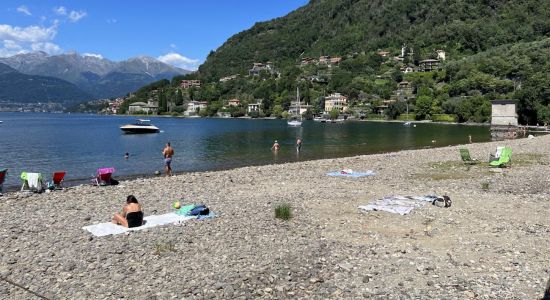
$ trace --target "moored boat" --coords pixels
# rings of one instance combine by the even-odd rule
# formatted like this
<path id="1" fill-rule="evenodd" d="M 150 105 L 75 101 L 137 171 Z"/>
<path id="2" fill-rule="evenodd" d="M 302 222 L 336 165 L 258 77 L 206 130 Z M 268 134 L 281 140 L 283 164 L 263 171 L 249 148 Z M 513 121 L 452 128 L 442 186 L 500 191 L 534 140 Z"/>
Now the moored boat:
<path id="1" fill-rule="evenodd" d="M 159 128 L 152 124 L 151 124 L 150 120 L 138 119 L 136 123 L 132 124 L 128 124 L 120 127 L 121 130 L 125 133 L 133 134 L 148 133 L 157 133 L 159 132 Z"/>
<path id="2" fill-rule="evenodd" d="M 297 86 L 297 91 L 298 109 L 298 116 L 294 117 L 297 119 L 294 119 L 287 121 L 287 125 L 294 127 L 298 127 L 302 126 L 302 120 L 300 100 L 299 92 L 299 88 Z"/>

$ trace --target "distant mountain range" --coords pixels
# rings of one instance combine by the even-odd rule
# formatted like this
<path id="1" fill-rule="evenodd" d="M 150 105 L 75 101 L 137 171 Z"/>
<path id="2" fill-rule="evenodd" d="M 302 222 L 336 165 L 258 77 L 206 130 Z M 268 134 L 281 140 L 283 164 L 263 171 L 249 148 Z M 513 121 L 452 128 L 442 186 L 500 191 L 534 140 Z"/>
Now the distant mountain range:
<path id="1" fill-rule="evenodd" d="M 48 76 L 32 75 L 23 74 L 5 64 L 0 63 L 0 101 L 5 102 L 23 103 L 52 102 L 68 105 L 78 102 L 89 100 L 93 98 L 93 96 L 83 91 L 74 84 L 58 78 Z"/>
<path id="2" fill-rule="evenodd" d="M 174 76 L 191 73 L 190 71 L 170 66 L 152 57 L 142 56 L 119 62 L 115 62 L 107 59 L 92 55 L 81 55 L 75 52 L 58 55 L 49 55 L 43 52 L 31 52 L 33 53 L 20 54 L 10 57 L 0 58 L 0 62 L 25 75 L 37 75 L 57 78 L 73 84 L 80 90 L 80 95 L 89 95 L 90 99 L 122 96 L 137 89 L 142 86 L 161 79 L 170 79 Z M 9 84 L 10 80 L 8 75 L 1 84 L 9 89 L 16 87 Z M 11 94 L 16 94 L 16 91 L 7 91 Z M 30 98 L 41 98 L 38 94 L 36 96 Z"/>

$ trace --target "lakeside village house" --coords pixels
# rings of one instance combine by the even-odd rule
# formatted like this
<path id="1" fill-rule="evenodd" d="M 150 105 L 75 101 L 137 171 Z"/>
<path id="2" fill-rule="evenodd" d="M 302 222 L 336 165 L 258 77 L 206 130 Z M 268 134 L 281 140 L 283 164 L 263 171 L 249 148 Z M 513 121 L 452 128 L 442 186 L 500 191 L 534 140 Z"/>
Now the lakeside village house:
<path id="1" fill-rule="evenodd" d="M 333 93 L 326 97 L 325 98 L 325 112 L 329 112 L 335 109 L 339 110 L 341 112 L 348 112 L 347 97 L 338 93 Z"/>
<path id="2" fill-rule="evenodd" d="M 187 105 L 187 109 L 184 113 L 185 116 L 193 116 L 198 115 L 198 112 L 203 109 L 206 109 L 208 104 L 208 102 L 206 101 L 189 101 Z"/>
<path id="3" fill-rule="evenodd" d="M 147 103 L 141 102 L 135 102 L 130 104 L 127 111 L 128 114 L 144 113 L 148 115 L 149 114 L 157 114 L 158 112 L 158 105 L 151 99 L 149 99 Z"/>
<path id="4" fill-rule="evenodd" d="M 500 100 L 491 100 L 492 107 L 491 118 L 491 134 L 492 140 L 514 139 L 517 135 L 518 127 L 518 116 L 516 110 L 516 101 L 508 99 L 504 99 Z"/>

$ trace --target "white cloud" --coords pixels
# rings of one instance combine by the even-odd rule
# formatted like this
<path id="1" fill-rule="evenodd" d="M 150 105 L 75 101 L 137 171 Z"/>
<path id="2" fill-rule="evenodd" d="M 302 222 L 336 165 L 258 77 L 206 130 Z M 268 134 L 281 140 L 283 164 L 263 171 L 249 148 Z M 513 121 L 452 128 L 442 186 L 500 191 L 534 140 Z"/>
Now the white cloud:
<path id="1" fill-rule="evenodd" d="M 67 8 L 63 6 L 58 6 L 60 7 L 54 7 L 53 10 L 55 14 L 61 16 L 65 16 L 72 22 L 76 22 L 88 15 L 87 12 L 82 10 L 78 11 L 72 10 L 71 11 L 67 10 Z"/>
<path id="2" fill-rule="evenodd" d="M 22 5 L 17 8 L 17 12 L 19 12 L 28 16 L 31 16 L 32 14 L 28 8 L 24 5 Z"/>
<path id="3" fill-rule="evenodd" d="M 22 47 L 14 41 L 12 40 L 3 40 L 4 48 L 12 50 L 18 50 L 16 51 L 22 50 Z"/>
<path id="4" fill-rule="evenodd" d="M 193 70 L 191 71 L 197 70 L 198 67 L 200 62 L 198 59 L 191 59 L 174 52 L 170 52 L 170 53 L 158 57 L 157 59 L 160 61 L 170 65 L 188 70 Z"/>
<path id="5" fill-rule="evenodd" d="M 83 53 L 82 55 L 86 57 L 86 56 L 91 57 L 93 57 L 101 59 L 104 57 L 100 54 L 90 53 Z"/>
<path id="6" fill-rule="evenodd" d="M 48 27 L 35 26 L 21 27 L 4 24 L 0 24 L 0 41 L 3 45 L 0 49 L 0 56 L 4 57 L 32 51 L 43 51 L 53 55 L 61 52 L 61 48 L 52 42 L 57 33 L 57 25 L 55 22 L 52 26 Z"/>
<path id="7" fill-rule="evenodd" d="M 61 16 L 67 15 L 67 12 L 65 7 L 63 6 L 59 6 L 61 7 L 56 7 L 52 10 L 58 15 L 63 15 Z"/>
<path id="8" fill-rule="evenodd" d="M 39 43 L 35 43 L 31 44 L 31 49 L 34 51 L 41 51 L 45 52 L 49 54 L 58 54 L 62 52 L 62 50 L 58 45 L 48 42 L 41 42 Z"/>
<path id="9" fill-rule="evenodd" d="M 71 11 L 68 16 L 69 20 L 72 22 L 76 22 L 88 15 L 87 14 L 85 11 Z"/>
<path id="10" fill-rule="evenodd" d="M 27 52 L 18 44 L 14 41 L 10 40 L 4 40 L 3 43 L 3 47 L 0 47 L 0 57 L 5 57 L 23 53 Z"/>
<path id="11" fill-rule="evenodd" d="M 32 25 L 34 26 L 23 27 L 13 26 L 5 24 L 0 24 L 0 40 L 9 40 L 25 42 L 32 42 L 49 41 L 53 39 L 57 33 L 57 25 L 55 24 L 50 27 L 43 27 Z"/>

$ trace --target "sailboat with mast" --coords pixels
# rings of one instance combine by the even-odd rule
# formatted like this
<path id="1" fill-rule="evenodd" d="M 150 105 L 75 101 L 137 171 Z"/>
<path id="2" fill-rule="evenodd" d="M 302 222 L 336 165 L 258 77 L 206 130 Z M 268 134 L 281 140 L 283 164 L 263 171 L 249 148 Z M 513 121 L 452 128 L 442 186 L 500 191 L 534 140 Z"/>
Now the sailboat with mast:
<path id="1" fill-rule="evenodd" d="M 297 92 L 298 110 L 298 118 L 300 119 L 294 119 L 287 121 L 287 123 L 289 126 L 298 127 L 302 125 L 302 121 L 301 106 L 300 98 L 299 93 L 299 87 L 297 87 Z"/>

